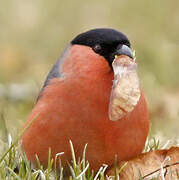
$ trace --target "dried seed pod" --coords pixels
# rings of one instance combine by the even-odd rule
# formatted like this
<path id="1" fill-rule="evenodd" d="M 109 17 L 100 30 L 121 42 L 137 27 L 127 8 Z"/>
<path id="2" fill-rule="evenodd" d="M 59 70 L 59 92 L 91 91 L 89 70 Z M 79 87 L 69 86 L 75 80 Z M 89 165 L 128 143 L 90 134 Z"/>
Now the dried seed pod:
<path id="1" fill-rule="evenodd" d="M 125 114 L 132 111 L 138 102 L 140 98 L 140 92 L 139 81 L 137 73 L 137 65 L 135 61 L 127 56 L 121 55 L 123 56 L 118 56 L 113 62 L 112 64 L 114 73 L 113 87 L 112 88 L 110 100 L 109 109 L 109 116 L 110 120 L 116 121 L 123 117 Z"/>

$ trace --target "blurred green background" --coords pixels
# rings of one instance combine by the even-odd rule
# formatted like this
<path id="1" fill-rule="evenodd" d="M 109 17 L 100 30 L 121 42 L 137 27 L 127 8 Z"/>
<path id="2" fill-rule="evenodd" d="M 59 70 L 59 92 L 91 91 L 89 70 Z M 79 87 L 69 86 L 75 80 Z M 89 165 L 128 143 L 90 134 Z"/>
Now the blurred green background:
<path id="1" fill-rule="evenodd" d="M 179 0 L 173 0 L 172 1 L 166 0 L 150 1 L 138 0 L 122 0 L 118 1 L 92 0 L 88 1 L 80 0 L 71 1 L 65 0 L 55 0 L 51 1 L 47 0 L 0 0 L 0 97 L 0 136 L 2 140 L 6 140 L 6 133 L 10 132 L 13 137 L 18 133 L 31 110 L 34 104 L 39 91 L 48 72 L 52 65 L 58 58 L 67 44 L 79 33 L 93 28 L 102 27 L 109 27 L 117 29 L 127 34 L 135 50 L 139 66 L 139 72 L 141 83 L 147 97 L 151 120 L 151 132 L 152 136 L 158 136 L 164 139 L 176 140 L 179 139 L 179 75 L 179 36 Z"/>

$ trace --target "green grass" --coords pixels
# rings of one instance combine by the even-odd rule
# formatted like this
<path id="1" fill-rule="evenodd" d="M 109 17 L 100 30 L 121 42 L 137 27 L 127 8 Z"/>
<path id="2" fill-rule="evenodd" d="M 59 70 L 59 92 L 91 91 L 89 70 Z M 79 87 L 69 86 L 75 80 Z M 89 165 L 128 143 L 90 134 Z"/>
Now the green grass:
<path id="1" fill-rule="evenodd" d="M 3 180 L 7 179 L 9 180 L 13 179 L 22 180 L 30 179 L 35 180 L 50 180 L 54 179 L 55 180 L 59 179 L 62 180 L 64 176 L 63 175 L 63 167 L 61 166 L 61 161 L 57 160 L 57 156 L 63 155 L 63 153 L 58 153 L 54 160 L 51 157 L 51 151 L 49 148 L 48 164 L 47 168 L 45 168 L 41 165 L 39 160 L 37 156 L 37 168 L 33 168 L 31 164 L 27 159 L 25 154 L 24 153 L 21 149 L 20 144 L 15 141 L 13 144 L 10 139 L 9 143 L 9 147 L 2 157 L 0 161 L 0 179 Z M 69 169 L 71 173 L 71 174 L 68 178 L 71 180 L 75 180 L 79 179 L 84 180 L 104 180 L 105 178 L 105 171 L 108 166 L 106 165 L 102 165 L 99 169 L 99 171 L 95 174 L 93 170 L 90 169 L 90 165 L 88 161 L 86 160 L 85 156 L 87 145 L 85 145 L 84 150 L 82 155 L 82 159 L 77 161 L 74 151 L 72 142 L 70 140 L 69 144 L 71 148 L 72 158 L 72 162 L 69 162 Z M 60 167 L 59 165 L 57 169 L 57 164 L 60 164 Z"/>
<path id="2" fill-rule="evenodd" d="M 60 158 L 56 158 L 62 156 L 63 156 L 63 152 L 56 155 L 55 159 L 51 159 L 51 149 L 49 149 L 48 164 L 47 168 L 44 168 L 40 163 L 38 157 L 36 157 L 37 161 L 37 167 L 33 168 L 32 164 L 27 160 L 25 153 L 21 150 L 21 146 L 19 142 L 20 137 L 23 131 L 13 143 L 10 134 L 8 137 L 7 149 L 2 156 L 0 160 L 0 179 L 3 180 L 9 179 L 8 180 L 14 179 L 17 180 L 24 180 L 28 179 L 33 180 L 60 180 L 64 179 L 63 170 L 64 170 L 61 164 Z M 124 169 L 127 163 L 123 165 L 120 169 L 115 168 L 115 176 L 111 177 L 106 176 L 105 173 L 108 165 L 101 165 L 101 166 L 96 174 L 94 172 L 90 167 L 89 163 L 85 156 L 87 147 L 87 143 L 85 146 L 83 152 L 81 156 L 81 160 L 76 157 L 72 142 L 69 140 L 69 145 L 71 149 L 72 161 L 68 163 L 71 174 L 67 179 L 72 180 L 79 180 L 77 179 L 84 180 L 103 180 L 106 178 L 111 180 L 112 179 L 116 180 L 120 178 L 119 177 L 120 172 Z M 152 150 L 156 150 L 156 149 L 160 148 L 159 140 L 154 139 L 156 138 L 152 138 L 146 142 L 145 152 Z M 117 163 L 116 166 L 117 168 Z"/>

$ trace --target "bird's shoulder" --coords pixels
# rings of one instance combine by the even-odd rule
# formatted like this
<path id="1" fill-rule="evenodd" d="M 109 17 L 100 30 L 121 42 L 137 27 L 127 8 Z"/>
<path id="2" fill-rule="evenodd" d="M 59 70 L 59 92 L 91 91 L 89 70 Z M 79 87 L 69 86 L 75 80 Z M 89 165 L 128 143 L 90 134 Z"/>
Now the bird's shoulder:
<path id="1" fill-rule="evenodd" d="M 43 92 L 48 85 L 49 85 L 51 80 L 55 78 L 61 78 L 62 76 L 61 67 L 66 58 L 67 53 L 68 54 L 70 47 L 70 45 L 68 45 L 60 57 L 52 67 L 47 76 L 42 87 L 38 96 L 37 101 L 38 101 L 43 93 Z"/>

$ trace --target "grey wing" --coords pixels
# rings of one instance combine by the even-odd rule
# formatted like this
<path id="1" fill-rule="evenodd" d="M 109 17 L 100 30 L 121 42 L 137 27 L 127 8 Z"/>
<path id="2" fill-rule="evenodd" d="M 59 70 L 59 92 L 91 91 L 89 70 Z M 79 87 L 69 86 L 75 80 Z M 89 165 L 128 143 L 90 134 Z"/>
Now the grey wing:
<path id="1" fill-rule="evenodd" d="M 66 48 L 61 56 L 53 66 L 49 73 L 48 73 L 47 77 L 37 98 L 37 99 L 36 103 L 38 101 L 43 93 L 44 90 L 46 86 L 48 86 L 49 83 L 51 79 L 60 77 L 62 76 L 62 72 L 60 72 L 60 67 L 64 60 L 65 60 L 66 54 L 68 54 L 69 48 L 70 50 L 70 45 L 68 45 L 67 48 Z"/>

